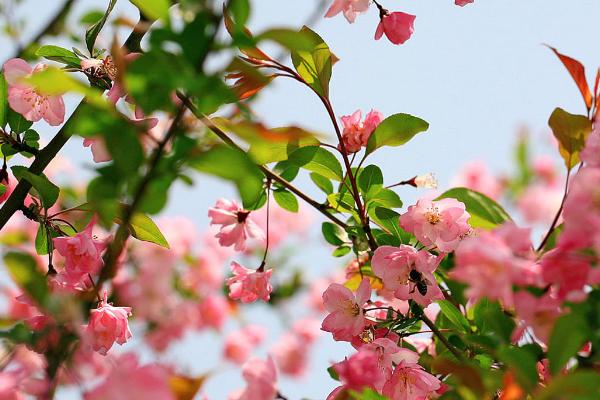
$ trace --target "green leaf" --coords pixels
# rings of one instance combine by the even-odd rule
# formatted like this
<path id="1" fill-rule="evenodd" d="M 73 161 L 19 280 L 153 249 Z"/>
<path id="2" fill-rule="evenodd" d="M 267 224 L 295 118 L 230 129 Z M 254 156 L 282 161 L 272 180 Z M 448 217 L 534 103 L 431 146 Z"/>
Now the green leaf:
<path id="1" fill-rule="evenodd" d="M 4 76 L 3 72 L 0 72 L 0 128 L 4 128 L 7 122 L 8 118 L 8 95 L 7 91 L 8 85 Z"/>
<path id="2" fill-rule="evenodd" d="M 191 161 L 191 165 L 199 171 L 218 176 L 231 181 L 235 183 L 242 199 L 243 204 L 246 209 L 254 209 L 262 204 L 258 203 L 262 198 L 266 199 L 263 182 L 264 176 L 260 170 L 244 152 L 227 146 L 217 146 L 202 154 L 195 159 Z"/>
<path id="3" fill-rule="evenodd" d="M 562 316 L 557 320 L 552 331 L 548 345 L 548 351 L 547 356 L 549 361 L 550 371 L 555 375 L 559 373 L 571 357 L 575 356 L 588 339 L 590 334 L 590 329 L 582 315 L 575 313 L 571 313 Z"/>
<path id="4" fill-rule="evenodd" d="M 378 393 L 372 389 L 371 388 L 367 388 L 360 392 L 359 392 L 352 390 L 350 392 L 351 395 L 353 400 L 388 400 L 388 398 Z"/>
<path id="5" fill-rule="evenodd" d="M 298 212 L 298 207 L 299 207 L 297 199 L 293 194 L 288 191 L 284 189 L 273 190 L 273 196 L 278 205 L 282 208 L 289 211 L 294 212 Z"/>
<path id="6" fill-rule="evenodd" d="M 329 83 L 332 72 L 332 67 L 337 59 L 330 50 L 328 46 L 319 35 L 305 25 L 301 30 L 311 42 L 312 46 L 311 50 L 307 51 L 292 51 L 291 56 L 293 64 L 297 72 L 316 93 L 326 98 L 329 96 Z"/>
<path id="7" fill-rule="evenodd" d="M 587 116 L 571 114 L 560 108 L 556 108 L 550 116 L 548 123 L 559 143 L 559 151 L 564 160 L 566 165 L 569 170 L 580 162 L 579 153 L 583 148 L 588 135 L 592 129 L 592 125 Z"/>
<path id="8" fill-rule="evenodd" d="M 335 224 L 330 222 L 324 222 L 322 225 L 322 233 L 326 241 L 331 244 L 335 246 L 339 246 L 350 241 L 347 234 L 342 228 Z"/>
<path id="9" fill-rule="evenodd" d="M 335 380 L 338 381 L 339 381 L 339 376 L 337 372 L 334 368 L 335 367 L 331 366 L 327 368 L 327 371 L 330 377 Z"/>
<path id="10" fill-rule="evenodd" d="M 227 11 L 229 11 L 239 26 L 244 26 L 249 18 L 250 12 L 250 7 L 249 0 L 230 0 L 227 6 Z"/>
<path id="11" fill-rule="evenodd" d="M 357 179 L 360 192 L 364 195 L 368 193 L 376 193 L 382 188 L 383 184 L 383 175 L 379 167 L 374 165 L 370 165 L 362 169 Z"/>
<path id="12" fill-rule="evenodd" d="M 18 166 L 13 166 L 11 169 L 15 177 L 20 180 L 24 179 L 29 182 L 38 193 L 44 207 L 44 208 L 48 209 L 53 206 L 58 198 L 60 191 L 58 187 L 48 180 L 48 179 L 44 174 L 36 175 L 28 171 L 26 167 Z"/>
<path id="13" fill-rule="evenodd" d="M 334 257 L 341 257 L 349 253 L 352 249 L 350 246 L 341 246 L 333 250 L 332 255 Z"/>
<path id="14" fill-rule="evenodd" d="M 500 349 L 497 354 L 500 360 L 511 368 L 515 372 L 515 376 L 519 383 L 528 391 L 534 390 L 538 382 L 538 374 L 536 366 L 537 362 L 536 356 L 526 348 L 522 347 L 506 346 Z"/>
<path id="15" fill-rule="evenodd" d="M 166 239 L 158 227 L 150 217 L 141 213 L 135 213 L 132 217 L 129 226 L 130 232 L 133 237 L 139 240 L 153 243 L 165 248 L 170 248 Z"/>
<path id="16" fill-rule="evenodd" d="M 453 324 L 454 328 L 460 331 L 466 332 L 470 332 L 470 325 L 468 321 L 465 317 L 453 304 L 446 300 L 440 300 L 437 302 L 440 307 L 441 313 Z"/>
<path id="17" fill-rule="evenodd" d="M 12 131 L 16 133 L 21 133 L 26 131 L 32 126 L 33 122 L 27 120 L 21 115 L 7 106 L 7 121 Z"/>
<path id="18" fill-rule="evenodd" d="M 39 255 L 44 255 L 48 254 L 48 247 L 49 239 L 47 234 L 47 230 L 44 224 L 39 224 L 37 232 L 35 239 L 35 243 L 36 253 Z"/>
<path id="19" fill-rule="evenodd" d="M 472 227 L 490 229 L 511 219 L 507 213 L 498 203 L 486 196 L 478 192 L 465 188 L 454 188 L 445 192 L 435 200 L 446 198 L 453 198 L 465 204 L 466 210 L 471 216 L 469 222 Z"/>
<path id="20" fill-rule="evenodd" d="M 397 193 L 390 189 L 382 188 L 374 193 L 372 192 L 368 193 L 368 204 L 376 204 L 383 207 L 392 208 L 400 208 L 403 204 L 400 198 Z"/>
<path id="21" fill-rule="evenodd" d="M 101 19 L 87 29 L 85 35 L 85 41 L 90 55 L 93 55 L 94 51 L 94 47 L 97 37 L 105 24 L 108 17 L 112 11 L 116 3 L 116 0 L 110 0 L 106 11 Z"/>
<path id="22" fill-rule="evenodd" d="M 370 137 L 367 145 L 366 154 L 370 154 L 377 149 L 383 146 L 399 146 L 404 144 L 417 134 L 428 129 L 429 125 L 426 121 L 408 114 L 399 113 L 390 116 L 380 123 Z"/>
<path id="23" fill-rule="evenodd" d="M 14 252 L 9 252 L 4 257 L 4 262 L 14 282 L 27 293 L 28 296 L 36 302 L 39 306 L 44 307 L 47 301 L 49 295 L 46 278 L 39 269 L 35 260 L 29 254 Z"/>
<path id="24" fill-rule="evenodd" d="M 328 151 L 318 146 L 308 146 L 296 150 L 290 154 L 288 160 L 293 164 L 299 167 L 319 174 L 326 178 L 341 181 L 342 177 L 342 168 L 336 157 Z"/>
<path id="25" fill-rule="evenodd" d="M 333 185 L 330 180 L 319 174 L 314 172 L 310 174 L 311 181 L 312 180 L 318 188 L 322 190 L 325 194 L 329 195 L 329 194 L 333 193 Z"/>
<path id="26" fill-rule="evenodd" d="M 35 54 L 40 57 L 43 57 L 50 60 L 59 62 L 65 64 L 72 67 L 79 68 L 80 66 L 80 60 L 75 53 L 70 50 L 56 46 L 52 45 L 45 45 L 38 48 Z"/>
<path id="27" fill-rule="evenodd" d="M 275 29 L 270 29 L 256 36 L 257 41 L 267 40 L 271 40 L 281 45 L 291 51 L 299 52 L 301 51 L 310 52 L 314 49 L 316 41 L 317 41 L 313 34 L 315 34 L 304 30 L 299 31 L 282 28 L 273 28 Z"/>
<path id="28" fill-rule="evenodd" d="M 410 241 L 411 235 L 402 229 L 399 224 L 399 214 L 393 210 L 373 204 L 367 209 L 367 211 L 370 218 L 378 225 L 386 230 L 401 242 L 406 244 Z"/>
<path id="29" fill-rule="evenodd" d="M 492 333 L 497 336 L 499 340 L 506 343 L 510 343 L 512 333 L 515 327 L 515 323 L 513 319 L 506 315 L 497 301 L 492 302 L 486 298 L 482 298 L 475 306 L 473 310 L 473 318 L 479 332 L 485 334 Z"/>
<path id="30" fill-rule="evenodd" d="M 591 400 L 600 398 L 600 379 L 598 379 L 598 372 L 594 371 L 587 371 L 576 371 L 572 373 L 564 375 L 559 375 L 553 378 L 550 382 L 538 395 L 533 398 L 535 400 Z"/>
<path id="31" fill-rule="evenodd" d="M 169 9 L 171 5 L 170 0 L 130 0 L 133 4 L 137 6 L 141 13 L 147 17 L 154 20 L 159 19 L 167 19 L 169 15 Z"/>

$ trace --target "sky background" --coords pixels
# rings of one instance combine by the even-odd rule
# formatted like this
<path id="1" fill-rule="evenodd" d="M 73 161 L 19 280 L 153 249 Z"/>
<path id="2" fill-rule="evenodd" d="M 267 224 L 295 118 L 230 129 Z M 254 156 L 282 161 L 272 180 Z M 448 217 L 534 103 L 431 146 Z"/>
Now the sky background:
<path id="1" fill-rule="evenodd" d="M 462 8 L 454 5 L 452 0 L 381 0 L 384 7 L 417 15 L 414 35 L 405 45 L 395 46 L 385 40 L 373 41 L 378 15 L 375 6 L 351 25 L 341 15 L 332 19 L 320 19 L 312 26 L 325 40 L 341 61 L 335 65 L 331 82 L 331 100 L 338 115 L 350 114 L 358 108 L 366 112 L 375 107 L 385 115 L 402 112 L 418 116 L 430 122 L 430 129 L 402 147 L 379 150 L 369 161 L 382 167 L 388 185 L 421 173 L 435 172 L 442 188 L 446 188 L 451 178 L 465 162 L 476 159 L 484 160 L 493 171 L 510 170 L 512 149 L 518 127 L 527 125 L 537 146 L 549 153 L 547 118 L 557 105 L 573 113 L 584 113 L 585 109 L 575 85 L 554 55 L 541 44 L 546 43 L 587 65 L 589 81 L 599 62 L 597 21 L 600 14 L 600 2 L 596 0 L 479 0 Z M 315 96 L 293 81 L 277 80 L 254 104 L 254 111 L 271 127 L 296 124 L 333 136 L 326 112 Z M 349 352 L 349 346 L 332 343 L 330 337 L 324 336 L 318 343 L 309 372 L 302 381 L 282 380 L 281 391 L 292 400 L 303 398 L 323 399 L 335 385 L 323 369 Z M 184 215 L 193 219 L 202 231 L 207 225 L 206 211 L 218 197 L 235 195 L 230 185 L 199 175 L 193 189 L 178 185 L 171 194 L 166 215 Z M 274 26 L 300 28 L 319 2 L 306 0 L 255 0 L 249 26 L 255 32 Z M 200 373 L 218 362 L 217 334 L 191 335 L 163 358 L 182 362 L 190 373 Z M 336 266 L 336 259 L 326 258 L 330 250 L 322 245 L 317 233 L 312 231 L 311 238 L 293 260 L 314 276 L 326 273 Z M 16 13 L 27 20 L 26 38 L 36 31 L 61 3 L 56 0 L 25 0 Z M 206 392 L 212 399 L 223 400 L 230 389 L 242 386 L 238 370 L 227 367 L 207 383 Z M 280 321 L 259 304 L 245 312 L 246 319 L 264 321 L 271 329 L 267 340 L 273 342 L 282 330 Z M 91 156 L 78 139 L 73 139 L 61 153 L 84 171 L 90 167 Z M 104 1 L 80 0 L 74 13 L 75 18 L 90 8 L 104 7 Z M 0 38 L 0 59 L 8 59 L 14 51 L 12 44 Z M 133 6 L 124 0 L 120 0 L 114 14 L 135 15 Z M 407 205 L 421 195 L 410 188 L 398 191 Z M 39 123 L 39 130 L 49 138 L 56 130 Z M 69 392 L 64 398 L 77 398 L 76 392 Z M 299 179 L 300 187 L 308 180 Z M 319 191 L 307 190 L 316 196 Z"/>

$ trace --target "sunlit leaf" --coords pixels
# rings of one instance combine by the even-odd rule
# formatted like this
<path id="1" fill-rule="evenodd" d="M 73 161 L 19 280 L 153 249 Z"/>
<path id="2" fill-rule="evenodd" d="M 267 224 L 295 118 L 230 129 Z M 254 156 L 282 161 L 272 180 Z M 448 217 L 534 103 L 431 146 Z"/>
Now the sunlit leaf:
<path id="1" fill-rule="evenodd" d="M 342 169 L 340 164 L 336 157 L 330 152 L 318 146 L 306 146 L 298 149 L 291 153 L 288 159 L 292 164 L 310 171 L 315 172 L 329 179 L 333 179 L 339 181 L 342 179 Z"/>
<path id="2" fill-rule="evenodd" d="M 169 9 L 171 5 L 170 0 L 130 0 L 140 11 L 144 15 L 151 19 L 167 19 L 169 15 Z"/>
<path id="3" fill-rule="evenodd" d="M 24 179 L 29 182 L 39 195 L 45 208 L 47 209 L 53 206 L 58 198 L 60 190 L 56 185 L 49 181 L 45 175 L 36 175 L 27 170 L 27 168 L 20 166 L 13 166 L 11 169 L 15 177 L 20 180 Z"/>
<path id="4" fill-rule="evenodd" d="M 75 53 L 70 50 L 60 47 L 52 45 L 45 45 L 37 49 L 36 55 L 50 60 L 59 62 L 71 67 L 80 68 L 80 60 Z"/>
<path id="5" fill-rule="evenodd" d="M 556 108 L 550 116 L 548 123 L 559 143 L 559 151 L 565 162 L 568 169 L 570 169 L 579 163 L 579 153 L 583 148 L 588 135 L 592 129 L 592 125 L 587 116 L 571 114 L 560 108 Z"/>
<path id="6" fill-rule="evenodd" d="M 292 51 L 291 55 L 293 64 L 298 73 L 315 92 L 324 97 L 328 98 L 329 94 L 329 83 L 332 72 L 332 67 L 337 59 L 330 50 L 328 46 L 319 35 L 304 25 L 300 32 L 304 33 L 312 45 L 311 50 L 307 50 Z"/>
<path id="7" fill-rule="evenodd" d="M 589 88 L 586 77 L 585 72 L 584 66 L 578 61 L 572 58 L 567 56 L 560 53 L 554 48 L 550 46 L 547 46 L 554 52 L 566 68 L 575 82 L 580 91 L 586 106 L 589 111 L 592 105 L 592 95 Z"/>
<path id="8" fill-rule="evenodd" d="M 88 50 L 91 56 L 92 54 L 93 56 L 94 48 L 97 37 L 105 24 L 108 17 L 112 11 L 116 3 L 116 0 L 110 0 L 106 11 L 100 19 L 86 30 L 85 39 Z"/>
<path id="9" fill-rule="evenodd" d="M 381 147 L 386 146 L 399 146 L 404 144 L 417 134 L 428 129 L 429 125 L 426 121 L 408 114 L 399 113 L 390 116 L 380 123 L 369 138 L 367 146 L 366 153 L 369 154 Z"/>

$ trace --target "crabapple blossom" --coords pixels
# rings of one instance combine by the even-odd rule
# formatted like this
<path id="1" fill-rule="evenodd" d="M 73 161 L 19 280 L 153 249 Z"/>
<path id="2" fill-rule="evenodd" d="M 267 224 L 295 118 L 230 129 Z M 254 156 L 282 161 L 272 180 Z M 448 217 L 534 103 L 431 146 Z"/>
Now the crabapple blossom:
<path id="1" fill-rule="evenodd" d="M 438 186 L 438 182 L 434 174 L 432 173 L 429 173 L 425 174 L 416 176 L 413 180 L 414 183 L 417 188 L 432 189 L 436 189 Z"/>
<path id="2" fill-rule="evenodd" d="M 391 376 L 386 382 L 381 393 L 386 396 L 391 400 L 421 400 L 434 397 L 436 393 L 442 386 L 440 380 L 426 371 L 417 363 L 418 355 L 413 352 L 408 352 L 402 354 Z"/>
<path id="3" fill-rule="evenodd" d="M 43 64 L 39 64 L 33 69 L 23 60 L 16 57 L 5 62 L 3 68 L 5 77 L 8 84 L 8 103 L 12 109 L 22 115 L 25 119 L 35 122 L 43 119 L 52 126 L 58 126 L 64 121 L 65 111 L 65 106 L 61 96 L 51 96 L 39 93 L 36 89 L 22 80 L 42 71 L 47 67 Z"/>
<path id="4" fill-rule="evenodd" d="M 202 327 L 207 326 L 218 330 L 222 328 L 229 315 L 230 309 L 230 305 L 226 298 L 221 295 L 211 294 L 206 297 L 200 302 L 199 306 L 200 319 L 199 323 Z"/>
<path id="5" fill-rule="evenodd" d="M 343 127 L 342 138 L 346 151 L 350 153 L 355 153 L 360 151 L 361 147 L 366 147 L 369 139 L 372 133 L 384 118 L 382 114 L 375 110 L 371 110 L 365 117 L 364 122 L 362 119 L 362 110 L 356 110 L 353 114 L 340 117 Z M 341 144 L 337 146 L 341 151 Z"/>
<path id="6" fill-rule="evenodd" d="M 560 300 L 551 293 L 547 293 L 540 297 L 537 297 L 526 291 L 520 291 L 514 294 L 514 300 L 515 310 L 520 320 L 523 321 L 515 330 L 515 331 L 522 331 L 527 327 L 531 327 L 534 333 L 542 342 L 547 343 L 557 318 L 561 315 L 560 306 Z M 518 332 L 514 332 L 512 336 L 518 335 Z"/>
<path id="7" fill-rule="evenodd" d="M 580 153 L 580 157 L 583 162 L 585 162 L 586 166 L 593 167 L 597 168 L 600 167 L 600 120 L 598 120 L 594 123 L 594 127 L 591 133 L 587 137 L 584 149 Z"/>
<path id="8" fill-rule="evenodd" d="M 274 400 L 277 395 L 277 372 L 275 363 L 271 357 L 268 357 L 266 361 L 256 358 L 251 359 L 245 363 L 242 369 L 242 374 L 247 386 L 243 389 L 229 395 L 228 400 Z"/>
<path id="9" fill-rule="evenodd" d="M 435 245 L 441 252 L 449 252 L 455 250 L 462 238 L 470 232 L 471 228 L 468 222 L 470 215 L 466 210 L 464 203 L 452 198 L 446 198 L 438 201 L 434 201 L 427 199 L 419 199 L 416 204 L 409 207 L 406 213 L 400 215 L 400 224 L 402 228 L 414 234 L 421 243 L 426 246 L 431 246 Z"/>
<path id="10" fill-rule="evenodd" d="M 591 262 L 590 256 L 579 250 L 575 249 L 571 249 L 565 246 L 560 246 L 551 250 L 544 254 L 541 260 L 541 265 L 542 277 L 545 283 L 552 286 L 556 290 L 556 294 L 561 300 L 579 301 L 583 300 L 586 296 L 584 289 L 585 285 L 589 282 L 591 270 L 590 262 Z"/>
<path id="11" fill-rule="evenodd" d="M 361 333 L 366 324 L 364 316 L 363 305 L 370 298 L 371 288 L 369 280 L 365 277 L 361 282 L 355 294 L 349 289 L 342 285 L 335 283 L 331 284 L 323 294 L 323 303 L 326 309 L 329 313 L 323 321 L 321 329 L 333 333 L 333 338 L 337 341 L 351 341 L 353 337 Z"/>
<path id="12" fill-rule="evenodd" d="M 109 399 L 114 400 L 147 399 L 175 400 L 175 396 L 169 386 L 169 377 L 166 369 L 156 364 L 140 365 L 135 354 L 130 353 L 122 355 L 115 363 L 115 366 L 105 380 L 96 387 L 85 394 L 84 400 L 98 400 Z"/>
<path id="13" fill-rule="evenodd" d="M 402 300 L 412 299 L 425 306 L 437 299 L 443 299 L 443 295 L 432 274 L 439 264 L 442 258 L 433 256 L 425 250 L 417 251 L 413 246 L 401 245 L 399 247 L 383 246 L 377 248 L 373 255 L 372 264 L 373 272 L 382 279 L 384 288 L 394 292 L 395 296 Z"/>
<path id="14" fill-rule="evenodd" d="M 130 307 L 116 307 L 107 302 L 107 293 L 105 290 L 103 300 L 99 303 L 97 308 L 90 311 L 90 316 L 88 324 L 86 328 L 86 332 L 91 340 L 93 349 L 97 351 L 105 356 L 115 342 L 121 345 L 127 342 L 132 336 L 128 323 L 128 317 L 132 315 Z"/>
<path id="15" fill-rule="evenodd" d="M 528 254 L 525 249 L 531 250 L 531 245 L 528 238 L 529 230 L 517 228 L 514 224 L 509 223 L 491 232 L 481 232 L 479 236 L 467 238 L 461 242 L 456 252 L 456 266 L 451 272 L 451 277 L 468 285 L 467 295 L 475 300 L 483 297 L 499 300 L 507 307 L 513 306 L 513 285 L 517 284 L 539 286 L 539 269 L 535 263 L 532 252 Z"/>
<path id="16" fill-rule="evenodd" d="M 288 332 L 279 339 L 271 349 L 271 352 L 281 372 L 292 377 L 298 377 L 303 375 L 306 371 L 310 349 L 309 344 L 296 335 L 291 332 Z"/>
<path id="17" fill-rule="evenodd" d="M 477 160 L 465 164 L 456 177 L 452 181 L 452 186 L 461 187 L 465 187 L 483 194 L 493 199 L 498 199 L 502 193 L 503 189 L 503 185 L 501 183 L 495 176 L 491 174 L 485 162 Z"/>
<path id="18" fill-rule="evenodd" d="M 250 303 L 260 299 L 264 301 L 269 301 L 272 288 L 270 280 L 273 270 L 269 269 L 265 271 L 261 270 L 250 270 L 233 261 L 231 264 L 232 277 L 228 278 L 226 283 L 229 287 L 229 297 L 235 300 L 239 300 L 243 303 Z"/>
<path id="19" fill-rule="evenodd" d="M 58 237 L 53 239 L 54 248 L 65 258 L 65 272 L 67 275 L 77 279 L 83 275 L 96 273 L 102 264 L 102 253 L 107 245 L 105 241 L 100 241 L 95 238 L 92 231 L 95 224 L 95 216 L 89 223 L 84 230 L 71 237 Z"/>
<path id="20" fill-rule="evenodd" d="M 474 2 L 474 0 L 455 0 L 455 4 L 462 7 L 466 5 Z"/>
<path id="21" fill-rule="evenodd" d="M 99 137 L 92 137 L 88 138 L 85 138 L 83 142 L 83 147 L 90 147 L 92 152 L 93 157 L 93 161 L 96 163 L 111 161 L 112 157 L 107 149 L 103 138 Z"/>
<path id="22" fill-rule="evenodd" d="M 414 31 L 414 26 L 413 26 L 416 16 L 402 12 L 392 12 L 383 14 L 376 30 L 375 36 L 375 40 L 379 40 L 385 32 L 386 37 L 394 44 L 399 45 L 405 43 L 411 36 Z"/>
<path id="23" fill-rule="evenodd" d="M 519 194 L 517 201 L 517 207 L 523 216 L 526 222 L 531 223 L 550 223 L 556 214 L 561 204 L 563 196 L 563 190 L 559 185 L 538 184 L 534 184 L 525 188 L 523 192 Z"/>
<path id="24" fill-rule="evenodd" d="M 253 349 L 259 345 L 264 339 L 267 333 L 264 327 L 256 325 L 249 325 L 239 330 L 231 333 L 226 337 L 224 342 L 223 351 L 224 358 L 236 364 L 242 364 L 248 359 Z"/>
<path id="25" fill-rule="evenodd" d="M 342 12 L 349 23 L 353 23 L 355 20 L 357 15 L 364 12 L 368 10 L 371 0 L 334 0 L 332 4 L 325 15 L 326 18 L 331 18 Z"/>
<path id="26" fill-rule="evenodd" d="M 357 352 L 345 360 L 333 366 L 345 388 L 360 392 L 365 388 L 371 388 L 377 390 L 381 390 L 386 378 L 383 370 L 380 366 L 379 357 L 377 353 L 362 346 Z"/>
<path id="27" fill-rule="evenodd" d="M 244 210 L 235 200 L 219 199 L 214 207 L 209 209 L 208 215 L 211 220 L 211 225 L 221 225 L 219 233 L 215 236 L 219 239 L 220 246 L 234 246 L 235 251 L 244 251 L 246 248 L 246 242 L 248 238 L 252 238 L 263 241 L 265 236 L 263 231 L 254 221 L 250 215 L 250 211 Z"/>

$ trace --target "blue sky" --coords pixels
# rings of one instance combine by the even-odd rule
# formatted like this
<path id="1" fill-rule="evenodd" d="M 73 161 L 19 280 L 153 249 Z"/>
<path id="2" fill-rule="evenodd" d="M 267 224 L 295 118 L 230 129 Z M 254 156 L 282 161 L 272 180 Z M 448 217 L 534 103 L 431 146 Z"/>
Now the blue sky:
<path id="1" fill-rule="evenodd" d="M 351 25 L 341 16 L 331 19 L 320 19 L 313 27 L 326 41 L 341 61 L 335 66 L 331 86 L 332 103 L 338 115 L 349 114 L 359 108 L 365 111 L 375 108 L 388 115 L 401 111 L 418 116 L 430 122 L 429 131 L 416 137 L 404 147 L 378 151 L 370 161 L 381 166 L 389 184 L 420 173 L 435 172 L 443 188 L 460 166 L 472 159 L 483 159 L 496 171 L 509 169 L 516 129 L 523 124 L 528 125 L 536 142 L 544 143 L 548 116 L 557 105 L 575 113 L 583 113 L 584 107 L 577 89 L 557 59 L 542 43 L 546 43 L 582 61 L 587 67 L 590 81 L 600 61 L 597 39 L 597 20 L 600 15 L 600 2 L 596 0 L 479 0 L 462 8 L 455 6 L 452 0 L 381 0 L 382 5 L 391 10 L 408 12 L 417 15 L 414 36 L 404 46 L 395 46 L 384 39 L 377 42 L 372 39 L 379 16 L 374 7 Z M 255 112 L 271 126 L 296 124 L 332 135 L 332 130 L 326 114 L 317 98 L 295 82 L 280 80 L 264 92 L 255 104 Z M 305 379 L 298 383 L 283 381 L 281 390 L 291 399 L 322 399 L 335 384 L 323 372 L 329 362 L 343 357 L 350 350 L 347 346 L 335 344 L 327 337 L 319 342 L 314 358 L 318 360 Z M 234 195 L 229 185 L 204 177 L 198 177 L 196 189 L 178 186 L 171 196 L 167 214 L 191 216 L 203 229 L 207 223 L 206 210 L 218 197 Z M 255 32 L 273 26 L 300 27 L 319 1 L 299 0 L 255 0 L 249 27 Z M 217 361 L 218 355 L 213 344 L 216 335 L 189 338 L 165 358 L 182 359 L 190 372 L 201 372 L 206 362 Z M 318 235 L 314 233 L 314 239 L 296 260 L 314 275 L 325 273 L 336 265 L 336 260 L 326 258 L 329 250 L 319 245 Z M 57 1 L 25 0 L 22 10 L 30 26 L 41 24 L 61 2 Z M 238 371 L 232 370 L 219 375 L 206 386 L 211 399 L 224 399 L 226 389 L 241 386 Z M 83 167 L 90 164 L 90 156 L 77 139 L 64 150 L 64 155 Z M 259 306 L 249 310 L 248 317 L 263 320 L 274 330 L 268 338 L 275 339 L 280 329 L 279 321 Z M 126 0 L 119 0 L 117 10 L 133 16 L 133 8 Z M 105 2 L 85 0 L 79 2 L 77 12 Z M 1 38 L 2 60 L 12 53 L 10 44 Z M 417 193 L 404 189 L 400 193 L 406 203 L 415 200 Z M 44 127 L 39 130 L 50 136 L 55 130 Z M 307 179 L 300 179 L 300 185 L 307 184 Z"/>

